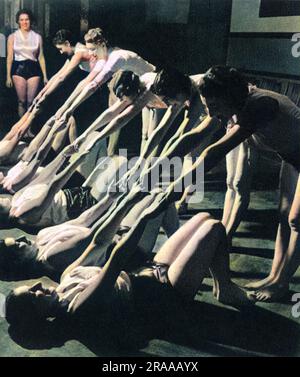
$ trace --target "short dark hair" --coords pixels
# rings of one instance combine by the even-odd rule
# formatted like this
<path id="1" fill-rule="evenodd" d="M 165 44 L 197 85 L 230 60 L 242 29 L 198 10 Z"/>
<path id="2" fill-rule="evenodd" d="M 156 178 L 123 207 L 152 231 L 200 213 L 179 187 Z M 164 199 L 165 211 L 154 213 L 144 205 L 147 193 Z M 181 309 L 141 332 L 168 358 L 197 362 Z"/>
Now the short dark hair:
<path id="1" fill-rule="evenodd" d="M 230 101 L 233 105 L 238 105 L 242 104 L 245 100 L 248 94 L 248 82 L 240 72 L 236 69 L 232 67 L 226 66 L 213 66 L 205 73 L 199 86 L 200 93 L 205 97 L 213 97 L 224 98 Z"/>
<path id="2" fill-rule="evenodd" d="M 122 71 L 117 71 L 114 75 L 112 80 L 112 84 L 111 84 L 114 92 L 117 97 L 120 98 L 125 95 L 125 96 L 129 97 L 138 93 L 140 88 L 141 88 L 141 84 L 138 76 L 131 71 L 124 71 L 120 70 Z"/>
<path id="3" fill-rule="evenodd" d="M 37 246 L 33 244 L 28 240 L 25 241 L 26 245 L 19 249 L 17 246 L 7 246 L 6 241 L 1 239 L 0 242 L 0 278 L 12 279 L 17 277 L 20 278 L 26 278 L 30 274 L 35 275 L 35 269 L 40 267 L 40 263 L 37 259 L 37 255 L 38 251 Z M 24 237 L 14 240 L 16 241 L 22 241 Z"/>
<path id="4" fill-rule="evenodd" d="M 31 10 L 24 8 L 22 9 L 20 9 L 16 14 L 16 23 L 19 23 L 19 19 L 21 14 L 25 14 L 28 15 L 30 22 L 32 25 L 35 21 L 35 18 Z"/>
<path id="5" fill-rule="evenodd" d="M 54 45 L 55 46 L 59 44 L 63 44 L 68 41 L 72 47 L 73 46 L 74 46 L 76 42 L 73 35 L 70 30 L 62 29 L 61 29 L 57 31 L 52 41 Z"/>
<path id="6" fill-rule="evenodd" d="M 30 296 L 25 294 L 20 296 L 16 296 L 13 289 L 6 298 L 5 307 L 5 313 L 6 319 L 8 323 L 16 325 L 24 323 L 32 322 L 38 317 L 35 312 L 35 308 L 31 300 Z"/>
<path id="7" fill-rule="evenodd" d="M 192 83 L 189 77 L 181 72 L 174 68 L 162 68 L 157 74 L 154 82 L 151 87 L 151 91 L 155 94 L 161 96 L 165 96 L 169 98 L 175 99 L 178 94 L 182 93 L 187 100 L 190 97 L 192 88 Z"/>

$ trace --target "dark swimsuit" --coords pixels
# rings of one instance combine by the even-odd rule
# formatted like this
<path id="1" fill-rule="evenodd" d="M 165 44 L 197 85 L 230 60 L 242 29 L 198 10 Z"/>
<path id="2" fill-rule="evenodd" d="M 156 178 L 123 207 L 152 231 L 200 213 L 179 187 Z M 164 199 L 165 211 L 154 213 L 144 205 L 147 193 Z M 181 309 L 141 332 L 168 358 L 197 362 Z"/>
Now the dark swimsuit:
<path id="1" fill-rule="evenodd" d="M 162 263 L 158 263 L 154 261 L 147 261 L 144 266 L 141 267 L 133 271 L 128 274 L 130 278 L 134 277 L 134 278 L 142 276 L 147 276 L 147 277 L 156 279 L 159 283 L 171 285 L 170 280 L 169 282 L 168 274 L 169 266 L 166 264 Z"/>
<path id="2" fill-rule="evenodd" d="M 69 219 L 73 219 L 77 217 L 85 211 L 95 205 L 98 201 L 90 194 L 91 188 L 89 187 L 73 187 L 75 188 L 62 189 L 66 197 L 67 203 L 67 212 Z"/>

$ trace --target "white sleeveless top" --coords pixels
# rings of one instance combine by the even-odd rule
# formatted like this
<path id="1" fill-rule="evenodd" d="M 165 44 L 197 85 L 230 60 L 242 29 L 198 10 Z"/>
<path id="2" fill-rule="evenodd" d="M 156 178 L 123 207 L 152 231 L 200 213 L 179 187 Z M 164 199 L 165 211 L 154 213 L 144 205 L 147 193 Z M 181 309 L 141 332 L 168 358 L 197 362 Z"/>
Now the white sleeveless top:
<path id="1" fill-rule="evenodd" d="M 86 60 L 88 61 L 83 61 L 79 64 L 79 68 L 84 71 L 86 72 L 90 72 L 93 66 L 90 61 Z M 75 52 L 75 54 L 79 52 L 86 53 L 88 54 L 88 49 L 82 43 L 78 42 L 75 47 L 74 54 Z"/>
<path id="2" fill-rule="evenodd" d="M 14 61 L 21 61 L 28 60 L 37 61 L 39 53 L 41 41 L 41 36 L 35 32 L 31 30 L 28 34 L 27 39 L 19 29 L 14 34 Z"/>
<path id="3" fill-rule="evenodd" d="M 137 75 L 140 76 L 148 72 L 151 72 L 155 70 L 155 66 L 151 64 L 142 58 L 134 52 L 127 50 L 116 48 L 108 48 L 108 56 L 107 60 L 99 60 L 96 67 L 94 69 L 95 73 L 99 71 L 99 73 L 94 80 L 95 84 L 96 83 L 102 82 L 103 79 L 108 73 L 111 78 L 113 74 L 119 70 L 126 70 L 131 71 Z M 99 63 L 102 62 L 102 64 Z"/>

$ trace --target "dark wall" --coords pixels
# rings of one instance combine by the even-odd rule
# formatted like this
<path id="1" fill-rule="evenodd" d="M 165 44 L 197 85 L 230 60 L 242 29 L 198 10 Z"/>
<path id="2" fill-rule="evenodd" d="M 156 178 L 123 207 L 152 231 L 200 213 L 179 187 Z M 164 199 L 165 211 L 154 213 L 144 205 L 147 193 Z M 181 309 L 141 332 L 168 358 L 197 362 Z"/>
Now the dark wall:
<path id="1" fill-rule="evenodd" d="M 191 4 L 189 22 L 187 26 L 187 33 L 186 37 L 188 50 L 186 55 L 187 59 L 186 66 L 188 71 L 194 73 L 202 72 L 208 69 L 211 65 L 218 64 L 226 64 L 228 41 L 230 27 L 231 7 L 231 0 L 207 0 L 201 1 L 193 0 Z"/>
<path id="2" fill-rule="evenodd" d="M 100 26 L 105 30 L 112 45 L 116 45 L 136 51 L 144 57 L 155 64 L 171 64 L 188 73 L 199 73 L 206 69 L 213 64 L 221 64 L 226 62 L 231 10 L 231 0 L 191 0 L 188 19 L 186 24 L 174 23 L 160 23 L 146 22 L 150 18 L 147 12 L 147 0 L 90 0 L 90 11 L 89 18 L 91 27 Z"/>

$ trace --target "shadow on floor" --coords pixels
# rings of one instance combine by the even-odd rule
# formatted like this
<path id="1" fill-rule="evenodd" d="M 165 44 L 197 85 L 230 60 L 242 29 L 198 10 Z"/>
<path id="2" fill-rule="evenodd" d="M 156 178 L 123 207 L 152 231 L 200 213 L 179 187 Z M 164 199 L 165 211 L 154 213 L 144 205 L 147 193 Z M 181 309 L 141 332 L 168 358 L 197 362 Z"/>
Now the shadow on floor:
<path id="1" fill-rule="evenodd" d="M 273 259 L 274 251 L 267 248 L 256 248 L 246 247 L 237 246 L 231 248 L 230 253 L 245 255 L 255 256 L 264 258 Z"/>
<path id="2" fill-rule="evenodd" d="M 300 325 L 286 318 L 257 306 L 249 308 L 242 312 L 205 303 L 195 301 L 187 312 L 170 316 L 160 324 L 159 328 L 153 328 L 152 324 L 140 324 L 135 328 L 131 326 L 127 327 L 126 331 L 116 330 L 113 324 L 102 326 L 98 324 L 96 329 L 91 324 L 77 327 L 75 324 L 58 321 L 49 322 L 39 327 L 36 323 L 33 328 L 20 329 L 9 327 L 9 333 L 13 340 L 24 348 L 31 349 L 48 349 L 62 346 L 68 341 L 72 339 L 78 340 L 98 356 L 147 356 L 147 342 L 151 339 L 158 339 L 178 345 L 192 348 L 194 352 L 209 354 L 219 356 L 250 356 L 262 354 L 266 355 L 291 356 L 299 354 Z"/>

